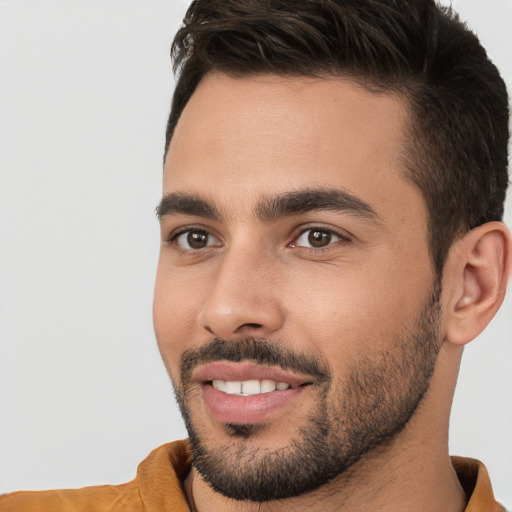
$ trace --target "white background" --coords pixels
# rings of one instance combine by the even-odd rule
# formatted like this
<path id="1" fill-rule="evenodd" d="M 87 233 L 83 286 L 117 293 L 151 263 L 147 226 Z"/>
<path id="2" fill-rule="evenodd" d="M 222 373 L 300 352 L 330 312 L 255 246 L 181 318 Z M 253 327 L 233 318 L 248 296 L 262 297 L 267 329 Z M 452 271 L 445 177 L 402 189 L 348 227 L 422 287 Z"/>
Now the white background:
<path id="1" fill-rule="evenodd" d="M 137 465 L 156 445 L 186 436 L 154 339 L 151 315 L 152 291 L 160 237 L 154 212 L 160 193 L 164 131 L 173 85 L 169 56 L 170 43 L 185 11 L 185 0 L 39 0 L 0 0 L 0 492 L 124 482 L 133 478 Z M 454 405 L 450 452 L 482 459 L 488 465 L 498 499 L 512 508 L 512 302 L 510 297 L 487 331 L 467 348 Z M 512 83 L 512 0 L 460 0 L 453 3 L 481 39 L 511 87 Z M 509 198 L 506 223 L 512 225 L 512 204 Z"/>

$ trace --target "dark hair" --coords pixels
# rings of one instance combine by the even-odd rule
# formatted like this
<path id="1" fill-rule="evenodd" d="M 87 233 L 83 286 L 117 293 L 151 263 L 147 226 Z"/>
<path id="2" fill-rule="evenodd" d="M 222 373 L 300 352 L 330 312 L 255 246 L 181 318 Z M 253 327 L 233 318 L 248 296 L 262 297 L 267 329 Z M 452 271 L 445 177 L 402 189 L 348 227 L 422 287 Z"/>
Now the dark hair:
<path id="1" fill-rule="evenodd" d="M 177 79 L 166 135 L 166 154 L 175 127 L 184 108 L 203 76 L 213 70 L 236 76 L 248 76 L 260 73 L 305 76 L 339 75 L 352 78 L 371 90 L 399 94 L 408 102 L 411 114 L 404 160 L 405 174 L 421 189 L 429 214 L 429 246 L 434 267 L 440 276 L 451 244 L 468 230 L 486 222 L 502 219 L 508 176 L 508 100 L 505 84 L 476 37 L 451 9 L 438 6 L 433 0 L 195 0 L 189 8 L 182 27 L 177 33 L 171 50 Z"/>

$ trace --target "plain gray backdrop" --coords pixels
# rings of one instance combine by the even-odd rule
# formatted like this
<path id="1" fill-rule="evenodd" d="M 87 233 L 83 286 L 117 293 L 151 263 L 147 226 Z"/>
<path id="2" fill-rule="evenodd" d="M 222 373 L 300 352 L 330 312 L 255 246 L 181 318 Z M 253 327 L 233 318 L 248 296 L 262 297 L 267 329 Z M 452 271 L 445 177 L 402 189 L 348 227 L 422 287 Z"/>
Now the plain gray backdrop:
<path id="1" fill-rule="evenodd" d="M 160 195 L 165 124 L 173 86 L 169 54 L 171 40 L 182 19 L 187 2 L 183 0 L 0 0 L 0 492 L 126 482 L 134 477 L 137 465 L 157 445 L 186 435 L 154 338 L 151 314 L 152 291 L 159 247 L 159 233 L 154 211 Z M 512 302 L 510 296 L 487 331 L 466 349 L 453 410 L 450 452 L 483 460 L 489 468 L 498 499 L 512 508 Z M 512 0 L 459 0 L 452 3 L 478 34 L 507 81 L 512 86 Z M 506 221 L 512 225 L 512 204 L 509 198 Z"/>

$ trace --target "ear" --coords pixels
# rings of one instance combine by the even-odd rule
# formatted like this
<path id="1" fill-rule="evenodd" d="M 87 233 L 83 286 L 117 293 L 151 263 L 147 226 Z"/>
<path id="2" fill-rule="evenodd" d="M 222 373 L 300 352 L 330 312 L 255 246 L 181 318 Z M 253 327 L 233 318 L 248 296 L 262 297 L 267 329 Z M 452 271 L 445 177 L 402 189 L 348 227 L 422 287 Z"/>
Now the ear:
<path id="1" fill-rule="evenodd" d="M 448 255 L 443 276 L 443 289 L 445 309 L 444 320 L 446 340 L 457 345 L 464 345 L 479 335 L 488 324 L 503 302 L 512 263 L 512 243 L 511 234 L 502 222 L 489 222 L 470 231 L 453 245 Z"/>

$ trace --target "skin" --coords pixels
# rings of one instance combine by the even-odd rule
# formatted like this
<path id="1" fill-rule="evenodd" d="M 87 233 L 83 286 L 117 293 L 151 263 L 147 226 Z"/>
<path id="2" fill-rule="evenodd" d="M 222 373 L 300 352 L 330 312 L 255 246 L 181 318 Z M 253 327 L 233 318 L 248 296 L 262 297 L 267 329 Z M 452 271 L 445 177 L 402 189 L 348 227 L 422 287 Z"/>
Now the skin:
<path id="1" fill-rule="evenodd" d="M 392 341 L 414 324 L 435 279 L 428 251 L 426 209 L 420 191 L 404 177 L 401 156 L 409 116 L 405 102 L 394 95 L 372 93 L 345 78 L 315 79 L 266 76 L 237 78 L 211 73 L 202 80 L 180 118 L 166 158 L 163 188 L 164 197 L 176 192 L 201 198 L 217 208 L 220 218 L 167 211 L 161 216 L 162 243 L 154 300 L 155 331 L 163 360 L 176 386 L 180 386 L 180 360 L 187 350 L 199 348 L 218 336 L 228 341 L 251 336 L 280 342 L 289 350 L 307 353 L 328 362 L 339 394 L 350 372 L 361 360 L 395 348 Z M 447 446 L 449 413 L 463 344 L 480 332 L 502 302 L 509 262 L 510 236 L 498 222 L 460 240 L 451 251 L 443 278 L 442 315 L 439 337 L 440 352 L 429 390 L 407 426 L 394 439 L 363 457 L 343 475 L 318 490 L 280 502 L 255 503 L 231 501 L 213 490 L 193 469 L 186 482 L 187 495 L 198 511 L 307 510 L 393 511 L 464 510 L 465 498 L 449 460 Z M 235 438 L 210 414 L 197 385 L 191 405 L 192 420 L 207 437 L 209 448 L 235 450 L 241 447 L 284 449 L 307 423 L 308 412 L 315 409 L 315 386 L 308 387 L 292 405 L 272 414 L 262 431 L 248 439 Z M 313 211 L 263 220 L 256 212 L 262 199 L 307 189 L 343 190 L 365 202 L 377 215 L 371 218 L 348 211 Z M 184 235 L 169 242 L 170 236 L 188 228 L 209 232 L 209 247 L 192 249 Z M 324 248 L 310 247 L 304 231 L 312 226 L 337 234 Z M 329 400 L 338 400 L 332 389 Z"/>

